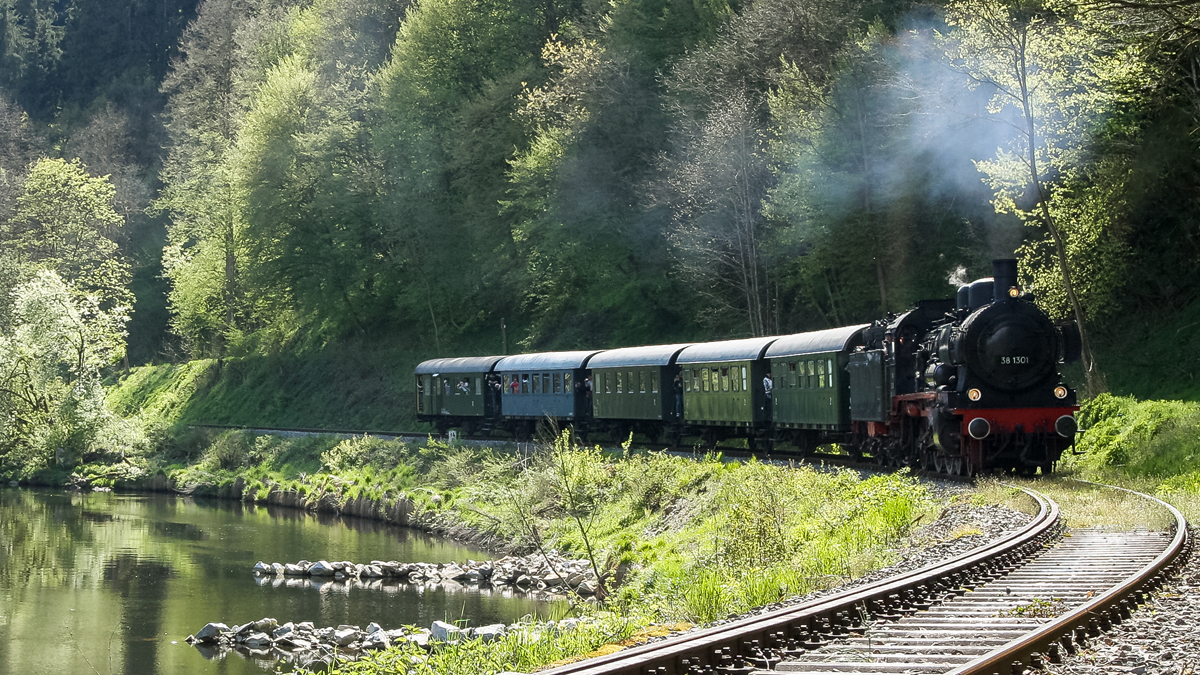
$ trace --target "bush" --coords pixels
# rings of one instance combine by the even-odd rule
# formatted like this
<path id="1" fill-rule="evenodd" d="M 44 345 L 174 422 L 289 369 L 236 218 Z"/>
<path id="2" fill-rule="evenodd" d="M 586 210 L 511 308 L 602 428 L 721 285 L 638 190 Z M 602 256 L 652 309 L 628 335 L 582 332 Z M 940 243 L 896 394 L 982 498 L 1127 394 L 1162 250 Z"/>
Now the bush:
<path id="1" fill-rule="evenodd" d="M 1191 470 L 1200 454 L 1200 405 L 1178 401 L 1138 401 L 1132 397 L 1120 397 L 1104 394 L 1082 405 L 1079 418 L 1084 431 L 1076 441 L 1076 450 L 1083 455 L 1074 462 L 1085 468 L 1122 467 L 1131 475 L 1166 476 Z"/>
<path id="2" fill-rule="evenodd" d="M 321 454 L 322 464 L 331 471 L 336 472 L 369 466 L 385 470 L 395 468 L 406 462 L 410 455 L 408 448 L 403 442 L 364 435 L 343 440 L 328 450 Z"/>
<path id="3" fill-rule="evenodd" d="M 232 470 L 241 468 L 248 463 L 249 455 L 249 443 L 245 434 L 238 431 L 229 431 L 219 435 L 204 453 L 202 464 L 221 470 Z"/>

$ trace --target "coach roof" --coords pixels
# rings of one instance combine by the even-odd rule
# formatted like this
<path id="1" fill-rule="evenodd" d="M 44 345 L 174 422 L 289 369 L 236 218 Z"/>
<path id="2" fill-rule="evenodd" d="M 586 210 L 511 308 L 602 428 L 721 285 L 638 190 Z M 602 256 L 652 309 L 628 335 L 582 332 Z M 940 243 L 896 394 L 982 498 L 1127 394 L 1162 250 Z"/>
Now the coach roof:
<path id="1" fill-rule="evenodd" d="M 777 340 L 778 336 L 770 336 L 717 342 L 696 344 L 686 348 L 681 352 L 676 360 L 677 364 L 692 364 L 734 361 L 755 360 L 762 358 L 763 353 L 770 344 Z"/>
<path id="2" fill-rule="evenodd" d="M 790 335 L 780 337 L 771 345 L 766 354 L 767 358 L 776 358 L 818 353 L 844 351 L 854 341 L 869 324 L 858 325 Z"/>
<path id="3" fill-rule="evenodd" d="M 495 367 L 496 371 L 510 372 L 550 370 L 567 370 L 583 368 L 591 356 L 598 354 L 599 350 L 589 351 L 551 352 L 526 354 L 503 357 Z"/>
<path id="4" fill-rule="evenodd" d="M 495 356 L 485 357 L 464 357 L 435 359 L 424 361 L 415 368 L 415 374 L 466 373 L 483 372 L 491 372 L 493 365 L 505 357 Z"/>
<path id="5" fill-rule="evenodd" d="M 594 356 L 588 363 L 588 368 L 606 368 L 632 366 L 667 366 L 673 364 L 676 358 L 684 348 L 691 346 L 691 342 L 686 344 L 658 345 L 622 348 L 604 351 Z"/>

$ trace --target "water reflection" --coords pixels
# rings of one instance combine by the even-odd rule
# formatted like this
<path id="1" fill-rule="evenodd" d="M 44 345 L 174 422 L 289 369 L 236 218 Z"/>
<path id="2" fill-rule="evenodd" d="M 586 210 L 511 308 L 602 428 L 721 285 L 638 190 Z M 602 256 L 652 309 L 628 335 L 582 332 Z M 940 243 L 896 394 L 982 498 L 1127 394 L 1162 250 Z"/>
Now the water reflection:
<path id="1" fill-rule="evenodd" d="M 313 515 L 282 507 L 264 508 L 159 495 L 78 494 L 0 488 L 0 673 L 201 673 L 258 674 L 275 666 L 272 654 L 207 661 L 182 639 L 209 621 L 244 622 L 270 616 L 284 621 L 312 621 L 318 625 L 379 623 L 388 628 L 464 619 L 475 625 L 513 621 L 528 613 L 546 612 L 547 603 L 507 591 L 454 588 L 458 584 L 403 584 L 372 581 L 313 586 L 306 578 L 299 585 L 262 583 L 250 571 L 257 560 L 337 559 L 430 562 L 488 558 L 486 553 L 431 536 L 370 521 Z"/>

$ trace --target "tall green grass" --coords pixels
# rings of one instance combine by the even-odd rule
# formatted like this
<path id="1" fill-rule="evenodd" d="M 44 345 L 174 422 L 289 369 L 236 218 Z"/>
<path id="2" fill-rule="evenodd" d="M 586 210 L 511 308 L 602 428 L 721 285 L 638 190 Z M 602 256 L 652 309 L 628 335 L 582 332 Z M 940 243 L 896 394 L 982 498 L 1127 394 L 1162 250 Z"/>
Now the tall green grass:
<path id="1" fill-rule="evenodd" d="M 107 400 L 115 412 L 125 416 L 139 416 L 162 423 L 216 424 L 252 426 L 393 431 L 410 430 L 416 426 L 412 370 L 422 357 L 405 346 L 386 343 L 333 345 L 321 351 L 297 355 L 251 356 L 227 359 L 221 362 L 212 359 L 138 367 L 111 384 Z"/>

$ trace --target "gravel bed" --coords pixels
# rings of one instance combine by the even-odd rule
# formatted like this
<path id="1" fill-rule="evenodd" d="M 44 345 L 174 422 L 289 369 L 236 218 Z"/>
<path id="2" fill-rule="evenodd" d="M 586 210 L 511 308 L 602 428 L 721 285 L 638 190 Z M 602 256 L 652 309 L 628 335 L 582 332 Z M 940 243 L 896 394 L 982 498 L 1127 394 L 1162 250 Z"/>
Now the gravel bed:
<path id="1" fill-rule="evenodd" d="M 1130 618 L 1095 640 L 1074 656 L 1065 656 L 1063 664 L 1049 665 L 1048 671 L 1057 675 L 1094 675 L 1100 673 L 1129 673 L 1136 675 L 1200 675 L 1200 556 L 1194 552 L 1180 574 L 1173 578 Z M 1200 536 L 1200 530 L 1192 526 L 1191 537 Z"/>

